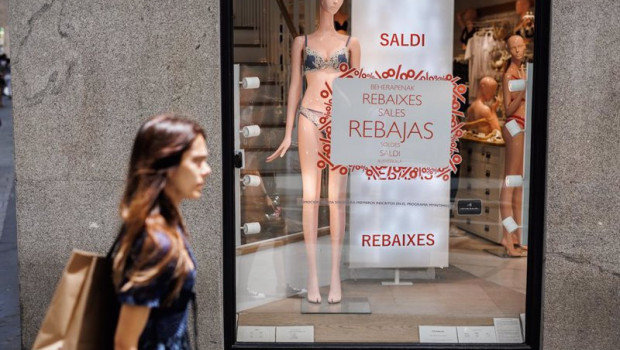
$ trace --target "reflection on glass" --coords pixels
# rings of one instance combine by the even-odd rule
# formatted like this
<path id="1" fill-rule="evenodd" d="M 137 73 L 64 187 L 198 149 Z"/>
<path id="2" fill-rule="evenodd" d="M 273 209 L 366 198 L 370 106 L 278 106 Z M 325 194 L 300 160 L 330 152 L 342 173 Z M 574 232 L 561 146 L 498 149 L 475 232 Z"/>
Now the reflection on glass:
<path id="1" fill-rule="evenodd" d="M 241 223 L 260 223 L 260 229 L 240 228 L 236 262 L 238 325 L 252 327 L 311 326 L 303 329 L 287 329 L 288 334 L 317 342 L 393 342 L 416 343 L 430 339 L 448 342 L 523 342 L 527 253 L 527 230 L 530 108 L 533 47 L 533 8 L 528 0 L 517 0 L 513 9 L 484 2 L 473 9 L 467 0 L 420 0 L 417 15 L 425 21 L 400 20 L 399 14 L 410 14 L 411 1 L 393 0 L 387 10 L 382 1 L 294 1 L 282 2 L 263 0 L 235 0 L 234 62 L 240 65 L 240 77 L 260 77 L 260 88 L 240 90 L 239 131 L 252 125 L 261 128 L 258 135 L 249 129 L 240 136 L 240 148 L 245 151 L 245 167 L 240 174 L 241 188 L 239 200 Z M 317 119 L 325 113 L 325 100 L 319 94 L 339 76 L 341 62 L 370 72 L 400 65 L 429 77 L 451 75 L 467 86 L 464 102 L 457 104 L 463 134 L 456 145 L 461 160 L 447 182 L 416 182 L 417 186 L 403 192 L 386 181 L 377 186 L 360 187 L 357 183 L 368 180 L 363 172 L 334 176 L 330 171 L 317 169 L 319 138 L 326 138 Z M 431 254 L 427 261 L 435 261 L 437 254 L 446 254 L 447 266 L 419 263 L 413 258 L 397 264 L 400 254 L 421 258 L 430 233 L 433 242 L 447 242 L 445 251 Z M 437 232 L 424 232 L 413 222 L 403 233 L 380 229 L 390 222 L 426 221 L 436 223 Z M 362 205 L 355 200 L 374 196 L 401 203 Z M 401 116 L 395 105 L 380 114 L 390 122 Z M 424 211 L 422 206 L 448 202 L 446 210 Z M 391 252 L 374 249 L 385 242 L 402 246 Z M 440 48 L 433 47 L 432 32 L 445 40 Z M 283 155 L 278 150 L 289 135 L 290 144 Z M 355 239 L 360 233 L 368 236 L 362 248 Z M 381 49 L 396 52 L 381 58 Z M 425 57 L 425 50 L 443 53 Z M 425 42 L 412 42 L 424 34 Z M 373 227 L 374 232 L 362 232 L 365 227 Z M 394 40 L 383 40 L 374 31 Z M 379 261 L 390 262 L 378 269 Z M 330 207 L 329 200 L 341 201 Z M 275 154 L 273 162 L 265 160 Z"/>

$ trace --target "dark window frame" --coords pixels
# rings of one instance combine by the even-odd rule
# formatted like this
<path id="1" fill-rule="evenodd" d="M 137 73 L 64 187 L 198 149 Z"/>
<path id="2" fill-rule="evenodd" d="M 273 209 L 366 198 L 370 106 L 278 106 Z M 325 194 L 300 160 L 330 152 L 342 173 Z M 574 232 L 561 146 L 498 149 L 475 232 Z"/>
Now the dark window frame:
<path id="1" fill-rule="evenodd" d="M 233 96 L 233 41 L 232 0 L 220 0 L 220 31 L 222 128 L 223 222 L 223 296 L 224 349 L 282 349 L 286 348 L 347 349 L 540 349 L 542 344 L 542 318 L 545 211 L 547 138 L 547 122 L 551 1 L 538 1 L 535 6 L 535 15 L 534 84 L 535 88 L 532 104 L 531 174 L 528 232 L 539 233 L 528 237 L 529 247 L 527 266 L 526 309 L 526 338 L 524 344 L 434 344 L 370 343 L 281 343 L 236 343 L 236 332 L 235 240 L 232 232 L 236 231 L 235 223 L 234 163 Z"/>

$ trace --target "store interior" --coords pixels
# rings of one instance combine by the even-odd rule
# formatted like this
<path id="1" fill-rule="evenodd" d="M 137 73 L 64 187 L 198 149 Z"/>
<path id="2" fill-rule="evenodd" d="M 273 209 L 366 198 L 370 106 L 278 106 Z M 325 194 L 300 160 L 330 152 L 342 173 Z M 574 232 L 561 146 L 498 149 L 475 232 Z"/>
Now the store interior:
<path id="1" fill-rule="evenodd" d="M 454 0 L 453 74 L 467 87 L 466 102 L 462 104 L 464 134 L 458 144 L 462 160 L 450 181 L 449 246 L 449 266 L 441 268 L 400 268 L 396 278 L 394 268 L 368 269 L 350 268 L 347 258 L 350 249 L 344 243 L 340 268 L 343 298 L 367 298 L 371 313 L 348 313 L 343 303 L 314 305 L 307 302 L 307 267 L 303 232 L 301 171 L 296 136 L 285 158 L 268 163 L 264 160 L 277 148 L 285 133 L 287 92 L 289 85 L 291 38 L 317 26 L 318 1 L 234 1 L 234 62 L 238 69 L 236 78 L 258 77 L 260 88 L 239 90 L 237 146 L 244 151 L 244 168 L 238 172 L 237 214 L 236 263 L 238 326 L 313 326 L 313 342 L 421 342 L 418 326 L 493 326 L 495 318 L 521 318 L 525 312 L 528 233 L 527 229 L 529 125 L 529 97 L 532 89 L 527 87 L 533 56 L 534 0 Z M 321 296 L 329 294 L 330 248 L 329 207 L 321 205 L 318 214 L 317 262 Z M 351 33 L 351 1 L 345 1 L 334 17 L 335 27 L 344 34 Z M 473 216 L 460 208 L 459 203 L 478 203 L 480 212 Z M 512 80 L 523 81 L 522 95 L 507 84 Z M 327 173 L 322 173 L 321 199 L 327 196 Z M 385 285 L 381 283 L 397 279 L 411 285 Z M 522 57 L 517 60 L 511 47 L 523 47 Z M 253 134 L 253 126 L 261 127 L 258 135 Z M 516 95 L 522 101 L 511 104 Z"/>

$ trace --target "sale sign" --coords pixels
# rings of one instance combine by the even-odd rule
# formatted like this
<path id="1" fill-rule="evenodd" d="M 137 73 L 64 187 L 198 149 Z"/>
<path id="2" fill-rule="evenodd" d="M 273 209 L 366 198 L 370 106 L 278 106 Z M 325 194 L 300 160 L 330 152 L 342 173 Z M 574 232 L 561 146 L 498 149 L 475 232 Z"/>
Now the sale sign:
<path id="1" fill-rule="evenodd" d="M 417 166 L 442 168 L 449 164 L 450 154 L 453 83 L 446 81 L 396 80 L 352 79 L 336 79 L 333 84 L 333 115 L 339 116 L 332 119 L 332 161 L 338 164 L 363 165 Z"/>
<path id="2" fill-rule="evenodd" d="M 361 66 L 355 78 L 336 80 L 333 85 L 333 111 L 331 121 L 331 169 L 343 165 L 354 166 L 349 179 L 349 266 L 353 268 L 387 268 L 448 267 L 449 242 L 450 173 L 460 161 L 459 154 L 453 154 L 456 147 L 455 135 L 459 127 L 453 116 L 460 103 L 453 95 L 465 93 L 452 77 L 454 6 L 454 0 L 357 0 L 352 2 L 352 35 L 358 39 L 361 47 Z"/>

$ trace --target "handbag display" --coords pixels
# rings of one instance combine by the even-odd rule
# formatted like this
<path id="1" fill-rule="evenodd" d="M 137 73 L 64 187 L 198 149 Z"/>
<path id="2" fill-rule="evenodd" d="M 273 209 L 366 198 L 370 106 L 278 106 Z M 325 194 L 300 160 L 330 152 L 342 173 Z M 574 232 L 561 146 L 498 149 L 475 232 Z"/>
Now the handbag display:
<path id="1" fill-rule="evenodd" d="M 33 346 L 33 350 L 85 350 L 114 349 L 114 335 L 118 319 L 119 307 L 111 275 L 112 269 L 111 250 L 105 257 L 95 253 L 77 250 L 73 251 L 57 286 Z"/>

